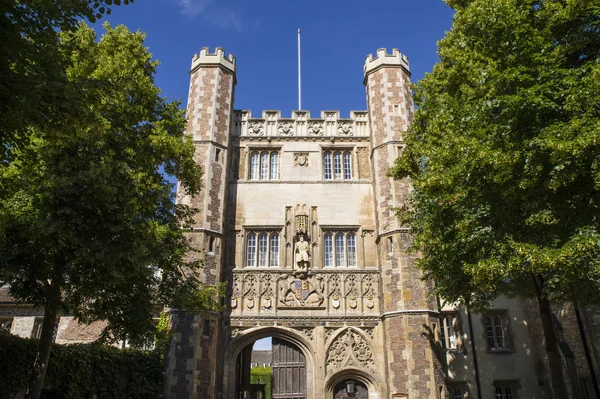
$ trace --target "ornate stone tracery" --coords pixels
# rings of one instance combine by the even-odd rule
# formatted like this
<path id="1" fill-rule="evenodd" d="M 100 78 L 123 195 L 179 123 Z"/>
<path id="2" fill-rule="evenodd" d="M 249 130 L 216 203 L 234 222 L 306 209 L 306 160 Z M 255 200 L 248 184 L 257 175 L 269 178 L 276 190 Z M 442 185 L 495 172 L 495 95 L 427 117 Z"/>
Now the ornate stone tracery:
<path id="1" fill-rule="evenodd" d="M 348 328 L 337 335 L 328 348 L 326 358 L 326 363 L 327 375 L 348 366 L 353 366 L 365 369 L 373 372 L 375 368 L 372 349 L 368 341 L 356 330 L 352 328 Z"/>

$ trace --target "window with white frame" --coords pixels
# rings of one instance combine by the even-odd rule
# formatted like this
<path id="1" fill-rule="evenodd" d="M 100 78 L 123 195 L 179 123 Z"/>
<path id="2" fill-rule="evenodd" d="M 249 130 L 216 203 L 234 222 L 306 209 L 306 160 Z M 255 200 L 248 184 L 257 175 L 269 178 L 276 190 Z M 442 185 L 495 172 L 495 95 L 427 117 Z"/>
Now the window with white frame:
<path id="1" fill-rule="evenodd" d="M 279 233 L 275 231 L 257 231 L 247 233 L 246 248 L 246 266 L 251 267 L 279 267 L 280 240 Z"/>
<path id="2" fill-rule="evenodd" d="M 447 349 L 456 349 L 457 347 L 456 314 L 451 314 L 449 315 L 443 315 L 441 319 L 441 328 L 440 330 L 441 334 L 441 338 L 443 346 Z"/>
<path id="3" fill-rule="evenodd" d="M 323 154 L 324 180 L 352 180 L 352 159 L 350 150 L 336 151 L 327 150 Z"/>
<path id="4" fill-rule="evenodd" d="M 488 349 L 492 350 L 507 350 L 508 348 L 505 334 L 506 326 L 506 316 L 505 312 L 495 312 L 484 316 L 484 325 Z"/>
<path id="5" fill-rule="evenodd" d="M 512 381 L 494 381 L 494 399 L 517 399 L 517 392 L 516 388 L 517 384 Z"/>
<path id="6" fill-rule="evenodd" d="M 350 267 L 357 266 L 356 233 L 354 232 L 341 232 L 329 231 L 324 234 L 324 267 Z"/>
<path id="7" fill-rule="evenodd" d="M 250 180 L 279 180 L 279 150 L 252 150 L 250 157 Z"/>

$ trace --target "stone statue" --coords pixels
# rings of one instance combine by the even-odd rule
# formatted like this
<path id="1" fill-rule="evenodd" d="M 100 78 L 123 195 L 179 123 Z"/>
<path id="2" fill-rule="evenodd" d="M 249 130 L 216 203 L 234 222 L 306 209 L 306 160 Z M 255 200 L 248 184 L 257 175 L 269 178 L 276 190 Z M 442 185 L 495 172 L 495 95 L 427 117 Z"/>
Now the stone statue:
<path id="1" fill-rule="evenodd" d="M 299 236 L 299 241 L 296 242 L 294 251 L 295 255 L 295 260 L 297 267 L 298 272 L 307 272 L 309 268 L 310 262 L 310 246 L 308 242 L 304 241 L 304 237 L 301 233 Z"/>

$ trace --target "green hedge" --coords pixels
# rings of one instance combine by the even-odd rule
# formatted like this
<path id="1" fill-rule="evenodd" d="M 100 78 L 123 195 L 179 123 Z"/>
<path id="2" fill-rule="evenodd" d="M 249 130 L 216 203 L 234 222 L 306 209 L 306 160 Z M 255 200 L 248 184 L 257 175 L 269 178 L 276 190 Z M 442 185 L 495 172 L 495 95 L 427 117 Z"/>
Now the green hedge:
<path id="1" fill-rule="evenodd" d="M 266 385 L 265 388 L 265 399 L 271 399 L 272 375 L 272 367 L 264 367 L 255 367 L 251 369 L 251 373 L 250 382 L 252 384 L 257 384 L 261 383 Z"/>
<path id="2" fill-rule="evenodd" d="M 141 351 L 130 349 L 119 349 L 114 347 L 91 344 L 59 345 L 55 344 L 52 349 L 51 356 L 44 387 L 49 390 L 50 397 L 58 399 L 79 399 L 92 398 L 95 394 L 98 399 L 111 398 L 157 398 L 162 393 L 164 356 L 160 347 L 153 351 Z M 0 398 L 10 398 L 26 389 L 31 368 L 37 348 L 38 340 L 24 339 L 9 335 L 0 335 Z"/>

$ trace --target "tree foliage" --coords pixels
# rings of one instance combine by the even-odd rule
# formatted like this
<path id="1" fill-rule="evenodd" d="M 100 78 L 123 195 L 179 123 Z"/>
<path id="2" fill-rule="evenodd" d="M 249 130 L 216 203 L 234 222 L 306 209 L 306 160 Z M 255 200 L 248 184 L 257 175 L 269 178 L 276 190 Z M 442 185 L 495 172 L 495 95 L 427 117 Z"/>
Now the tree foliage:
<path id="1" fill-rule="evenodd" d="M 535 278 L 543 298 L 580 303 L 600 303 L 600 3 L 592 0 L 446 0 L 456 11 L 452 29 L 439 43 L 440 63 L 415 86 L 417 109 L 413 128 L 405 135 L 406 148 L 390 172 L 397 178 L 410 177 L 414 188 L 410 206 L 399 210 L 400 218 L 412 227 L 415 239 L 414 248 L 424 255 L 418 262 L 426 277 L 435 280 L 437 292 L 446 299 L 484 308 L 498 295 L 535 295 Z"/>
<path id="2" fill-rule="evenodd" d="M 0 54 L 0 148 L 17 145 L 27 139 L 27 128 L 32 125 L 44 125 L 59 122 L 61 117 L 63 90 L 65 79 L 63 64 L 66 60 L 58 55 L 59 32 L 76 29 L 78 19 L 85 18 L 92 22 L 111 12 L 111 6 L 120 4 L 122 0 L 10 0 L 0 2 L 0 40 L 2 44 Z M 5 160 L 6 154 L 1 154 L 0 159 Z M 133 0 L 123 0 L 124 5 Z"/>
<path id="3" fill-rule="evenodd" d="M 158 64 L 144 46 L 144 33 L 130 33 L 123 25 L 113 29 L 105 23 L 106 33 L 97 41 L 95 31 L 82 23 L 76 30 L 61 33 L 59 53 L 65 76 L 61 119 L 42 127 L 32 124 L 27 128 L 28 140 L 17 146 L 6 147 L 8 161 L 0 170 L 0 280 L 9 283 L 11 294 L 19 300 L 44 308 L 45 313 L 40 344 L 41 363 L 46 365 L 57 312 L 68 312 L 85 324 L 101 319 L 108 322 L 103 338 L 116 340 L 127 336 L 132 343 L 141 342 L 152 333 L 152 308 L 158 305 L 184 307 L 191 310 L 218 309 L 223 286 L 204 286 L 195 273 L 202 265 L 193 254 L 183 230 L 193 215 L 193 209 L 174 203 L 173 185 L 167 175 L 175 176 L 191 196 L 200 190 L 201 170 L 193 159 L 194 147 L 190 138 L 184 135 L 185 122 L 184 113 L 177 102 L 167 102 L 154 83 L 153 76 Z"/>

